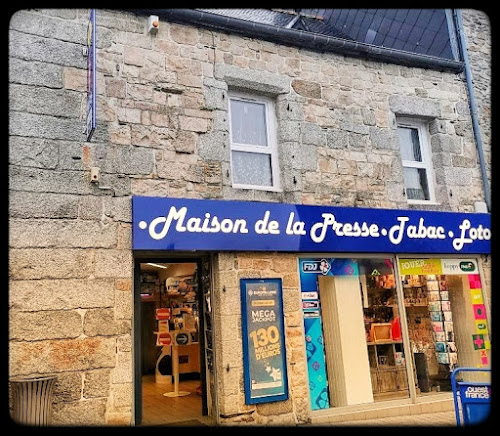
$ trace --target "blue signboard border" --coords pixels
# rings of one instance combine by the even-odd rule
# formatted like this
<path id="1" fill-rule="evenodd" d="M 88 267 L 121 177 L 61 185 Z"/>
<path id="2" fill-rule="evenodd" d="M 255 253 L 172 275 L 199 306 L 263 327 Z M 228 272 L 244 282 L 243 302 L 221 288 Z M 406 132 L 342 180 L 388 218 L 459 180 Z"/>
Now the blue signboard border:
<path id="1" fill-rule="evenodd" d="M 284 319 L 282 285 L 282 278 L 250 278 L 248 279 L 240 279 L 240 290 L 242 317 L 241 315 L 242 325 L 243 359 L 244 375 L 245 397 L 245 404 L 257 404 L 269 402 L 283 401 L 288 399 L 289 395 L 288 388 L 288 378 L 285 340 Z M 247 284 L 252 284 L 254 283 L 275 283 L 277 286 L 277 304 L 280 313 L 276 315 L 279 318 L 280 340 L 282 352 L 282 373 L 284 384 L 284 393 L 279 395 L 273 395 L 258 397 L 251 397 L 251 378 L 249 358 L 248 336 L 247 303 L 247 296 L 246 294 Z"/>

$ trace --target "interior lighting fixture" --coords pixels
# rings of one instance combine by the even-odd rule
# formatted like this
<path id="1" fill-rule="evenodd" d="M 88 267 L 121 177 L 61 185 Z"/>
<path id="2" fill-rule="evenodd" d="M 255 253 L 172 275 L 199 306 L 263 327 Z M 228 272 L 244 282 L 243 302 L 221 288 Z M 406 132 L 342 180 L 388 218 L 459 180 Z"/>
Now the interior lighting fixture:
<path id="1" fill-rule="evenodd" d="M 147 265 L 149 265 L 159 268 L 167 269 L 169 267 L 167 266 L 166 266 L 154 263 L 147 263 Z"/>

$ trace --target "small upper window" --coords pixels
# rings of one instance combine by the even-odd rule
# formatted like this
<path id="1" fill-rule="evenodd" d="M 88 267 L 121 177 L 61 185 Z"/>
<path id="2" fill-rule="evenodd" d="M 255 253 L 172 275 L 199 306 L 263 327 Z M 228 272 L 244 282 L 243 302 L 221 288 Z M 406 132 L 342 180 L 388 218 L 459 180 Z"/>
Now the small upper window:
<path id="1" fill-rule="evenodd" d="M 232 179 L 234 188 L 259 189 L 275 191 L 279 190 L 279 183 L 276 138 L 274 102 L 270 98 L 232 92 L 229 95 L 229 107 Z"/>
<path id="2" fill-rule="evenodd" d="M 398 120 L 398 132 L 400 149 L 402 161 L 406 195 L 409 202 L 417 203 L 422 202 L 435 202 L 433 178 L 433 172 L 426 125 L 422 122 L 411 120 Z"/>

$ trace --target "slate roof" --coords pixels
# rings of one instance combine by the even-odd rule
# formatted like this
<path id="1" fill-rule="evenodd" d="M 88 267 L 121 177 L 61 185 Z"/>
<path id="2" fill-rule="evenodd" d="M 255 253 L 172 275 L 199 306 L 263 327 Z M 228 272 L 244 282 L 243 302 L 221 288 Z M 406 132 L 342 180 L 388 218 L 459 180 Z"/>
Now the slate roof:
<path id="1" fill-rule="evenodd" d="M 285 27 L 296 18 L 295 14 L 286 13 L 268 9 L 197 9 L 201 11 L 262 24 L 278 26 L 279 27 Z M 339 38 L 353 40 L 348 35 L 325 22 L 324 21 L 306 16 L 301 16 L 290 28 L 297 30 L 301 30 Z"/>
<path id="2" fill-rule="evenodd" d="M 292 29 L 383 47 L 440 57 L 449 59 L 453 59 L 448 31 L 448 26 L 444 9 L 302 9 L 299 19 L 293 9 L 286 9 L 291 13 L 281 12 L 286 10 L 260 9 L 231 9 L 227 8 L 213 9 L 197 9 L 197 10 L 210 13 L 271 26 L 286 27 L 293 21 Z M 324 19 L 312 18 L 318 16 Z"/>

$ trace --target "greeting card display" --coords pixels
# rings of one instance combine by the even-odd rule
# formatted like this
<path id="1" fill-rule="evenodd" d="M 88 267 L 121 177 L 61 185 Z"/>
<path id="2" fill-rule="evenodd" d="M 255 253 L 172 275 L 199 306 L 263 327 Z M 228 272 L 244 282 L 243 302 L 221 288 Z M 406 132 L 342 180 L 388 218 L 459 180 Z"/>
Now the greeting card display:
<path id="1" fill-rule="evenodd" d="M 442 322 L 431 322 L 433 332 L 443 332 L 443 326 Z"/>
<path id="2" fill-rule="evenodd" d="M 451 311 L 451 302 L 449 301 L 441 301 L 441 310 L 444 311 Z"/>
<path id="3" fill-rule="evenodd" d="M 435 344 L 435 348 L 436 352 L 438 352 L 442 353 L 447 352 L 447 344 L 444 342 L 436 342 Z"/>
<path id="4" fill-rule="evenodd" d="M 450 360 L 449 361 L 449 356 L 447 352 L 441 352 L 437 353 L 437 359 L 438 363 L 443 364 L 449 364 Z"/>
<path id="5" fill-rule="evenodd" d="M 431 301 L 428 306 L 430 312 L 437 312 L 441 310 L 441 302 L 439 301 Z"/>
<path id="6" fill-rule="evenodd" d="M 440 299 L 440 295 L 439 291 L 430 291 L 432 292 L 428 292 L 428 300 L 431 301 L 439 301 Z M 429 282 L 428 283 L 429 285 Z"/>
<path id="7" fill-rule="evenodd" d="M 446 341 L 446 335 L 444 331 L 440 331 L 442 332 L 433 332 L 435 342 L 442 342 Z"/>
<path id="8" fill-rule="evenodd" d="M 437 291 L 439 290 L 438 283 L 436 280 L 431 280 L 433 281 L 428 280 L 427 283 L 427 290 L 430 291 Z"/>
<path id="9" fill-rule="evenodd" d="M 431 321 L 443 321 L 443 316 L 441 312 L 430 312 L 430 315 Z"/>
<path id="10" fill-rule="evenodd" d="M 448 291 L 440 291 L 440 298 L 442 301 L 446 301 L 449 300 L 449 295 Z"/>
<path id="11" fill-rule="evenodd" d="M 449 291 L 445 276 L 439 276 L 439 280 L 432 280 L 427 275 L 427 289 L 430 290 L 429 295 L 429 312 L 435 343 L 435 347 L 437 362 L 444 365 L 449 365 L 449 370 L 452 371 L 457 362 L 457 348 L 454 339 L 454 332 L 452 319 L 451 304 L 449 297 Z"/>

